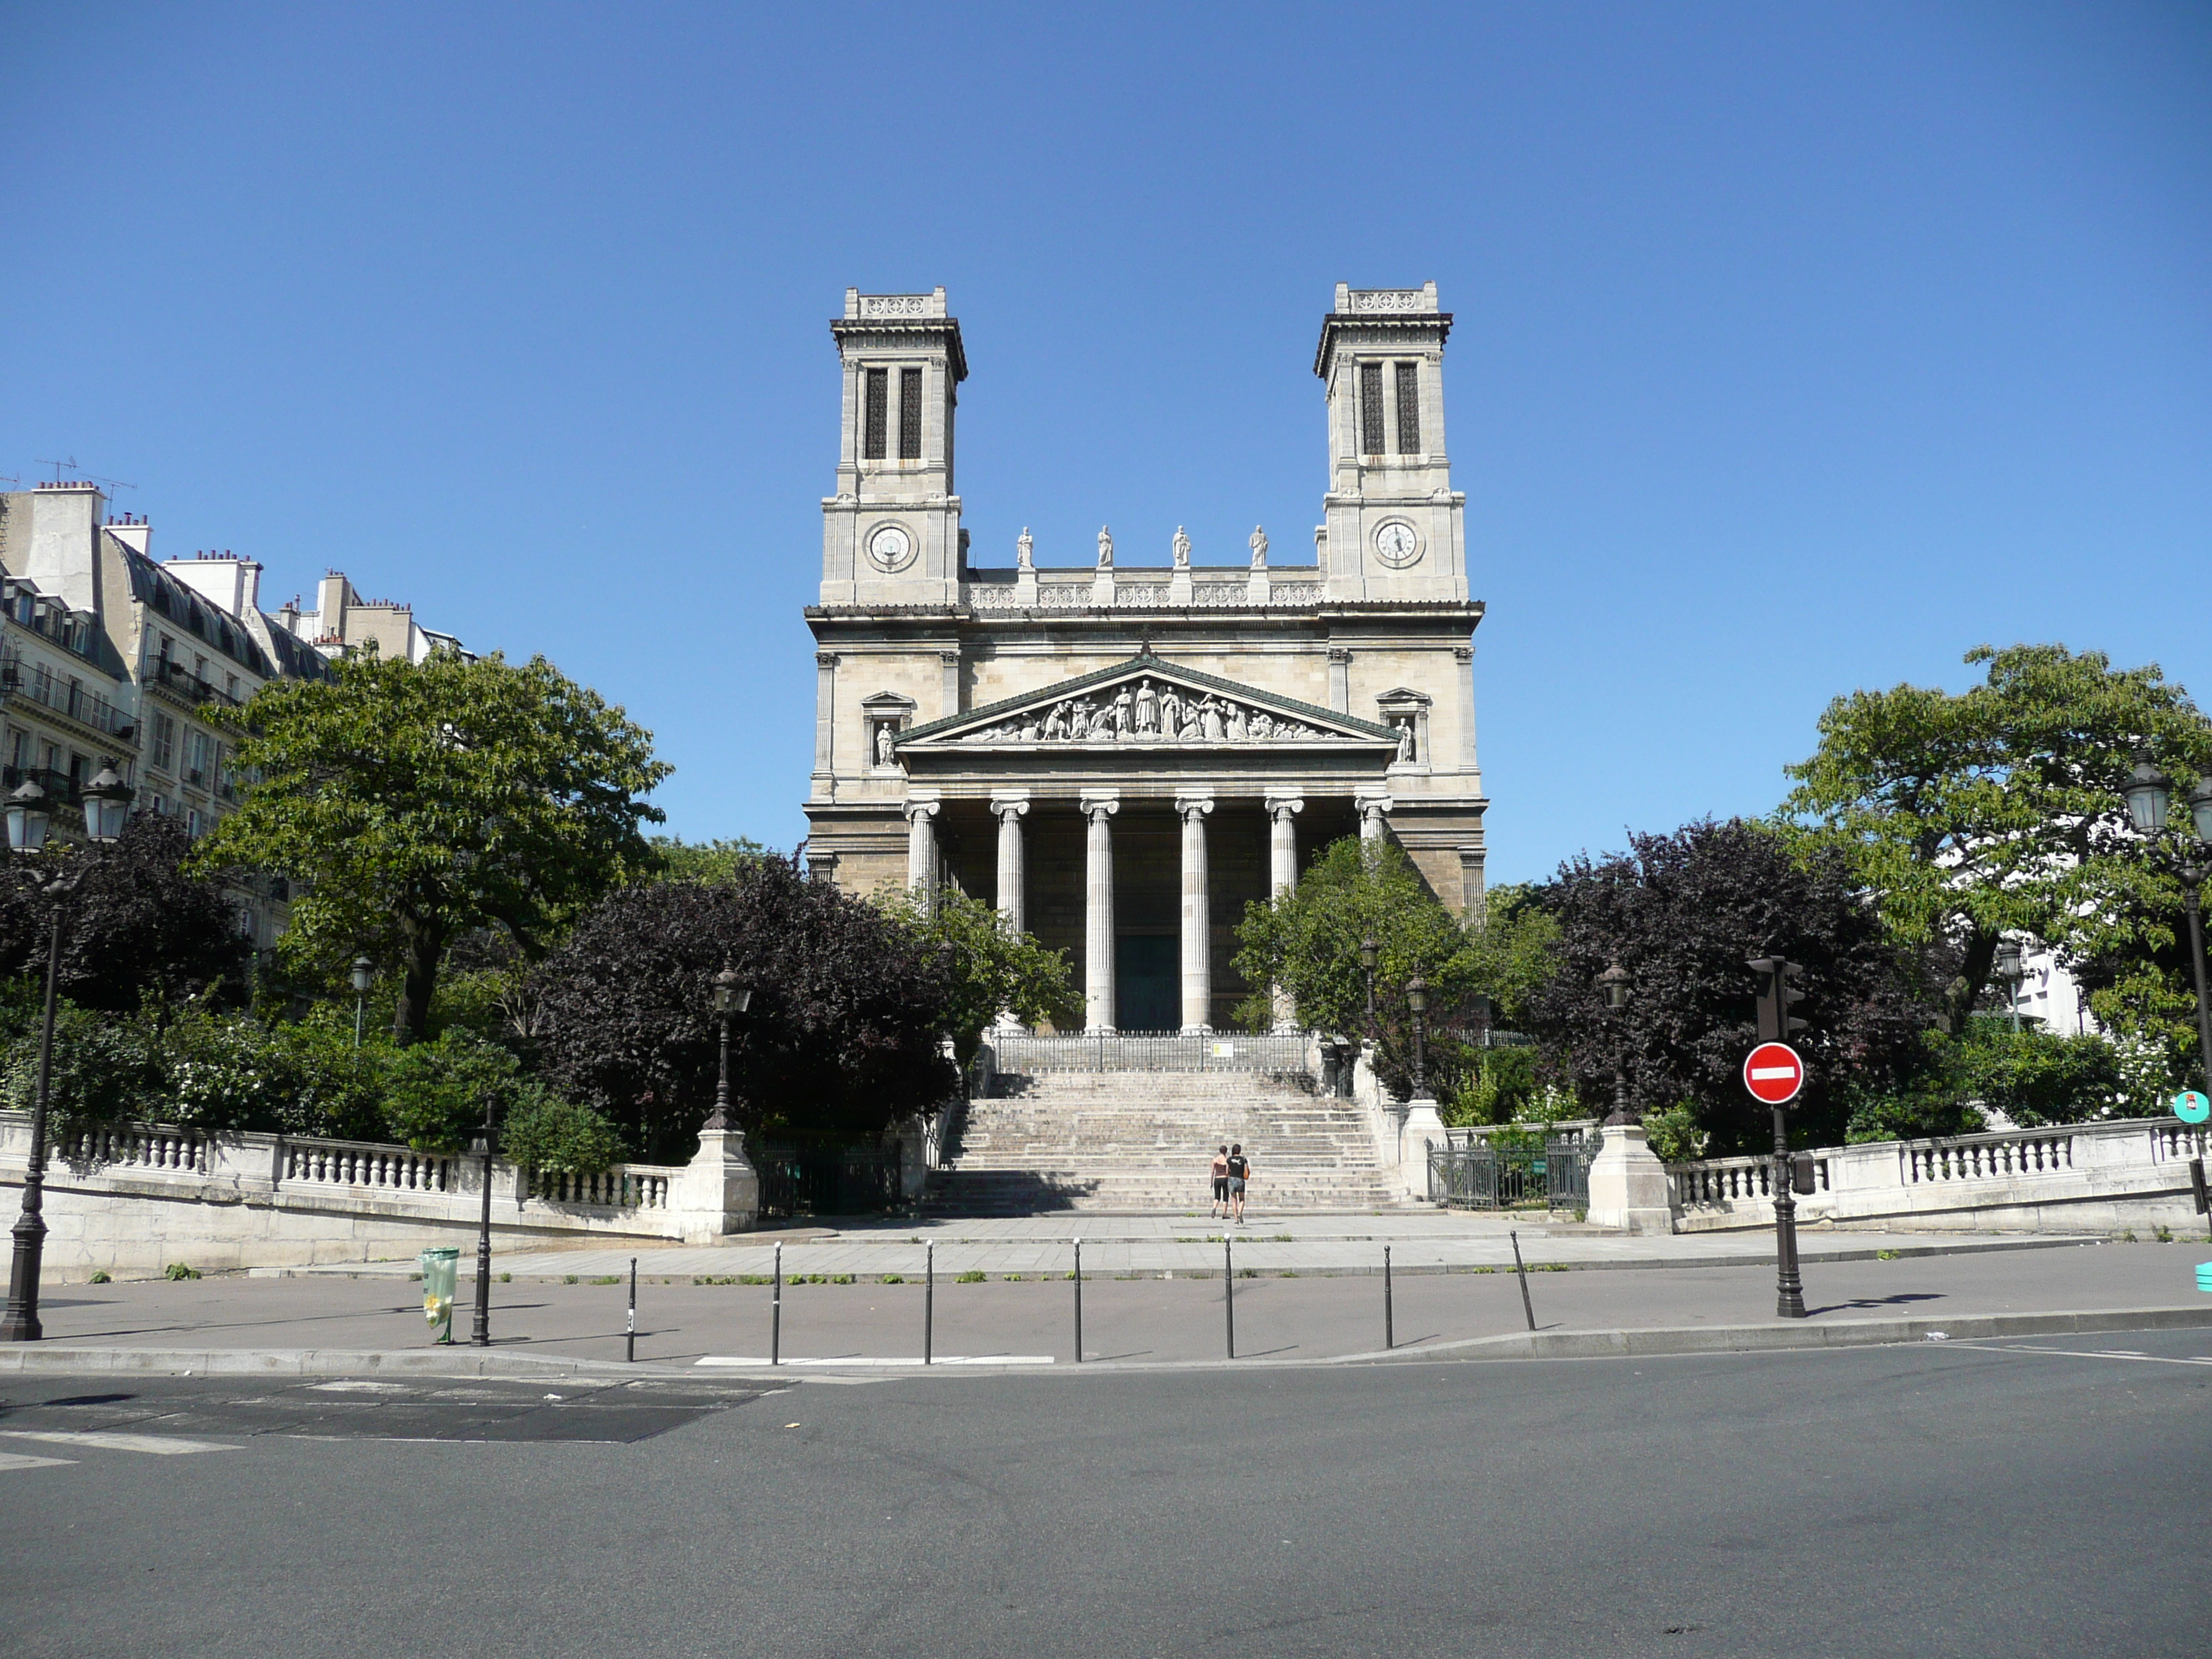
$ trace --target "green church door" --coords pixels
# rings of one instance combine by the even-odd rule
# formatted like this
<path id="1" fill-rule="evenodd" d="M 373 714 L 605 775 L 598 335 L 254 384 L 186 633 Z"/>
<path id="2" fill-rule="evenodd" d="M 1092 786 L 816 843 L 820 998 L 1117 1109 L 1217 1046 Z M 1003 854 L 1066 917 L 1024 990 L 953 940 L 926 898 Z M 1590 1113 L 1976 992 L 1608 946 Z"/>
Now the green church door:
<path id="1" fill-rule="evenodd" d="M 1182 1026 L 1178 940 L 1173 936 L 1123 934 L 1116 939 L 1116 1028 L 1127 1031 L 1175 1031 Z"/>

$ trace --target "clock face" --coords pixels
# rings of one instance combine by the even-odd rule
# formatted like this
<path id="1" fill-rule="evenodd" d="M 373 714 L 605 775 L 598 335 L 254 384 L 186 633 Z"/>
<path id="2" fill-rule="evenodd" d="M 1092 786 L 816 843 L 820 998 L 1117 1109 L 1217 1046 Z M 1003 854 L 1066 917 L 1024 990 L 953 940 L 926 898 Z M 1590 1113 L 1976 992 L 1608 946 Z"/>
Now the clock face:
<path id="1" fill-rule="evenodd" d="M 902 526 L 888 524 L 877 528 L 870 536 L 867 544 L 870 557 L 880 568 L 887 572 L 898 570 L 910 562 L 914 550 L 912 538 Z"/>
<path id="2" fill-rule="evenodd" d="M 1393 569 L 1403 568 L 1415 562 L 1421 556 L 1420 541 L 1413 527 L 1401 520 L 1389 520 L 1377 528 L 1374 539 L 1378 558 L 1383 565 Z"/>

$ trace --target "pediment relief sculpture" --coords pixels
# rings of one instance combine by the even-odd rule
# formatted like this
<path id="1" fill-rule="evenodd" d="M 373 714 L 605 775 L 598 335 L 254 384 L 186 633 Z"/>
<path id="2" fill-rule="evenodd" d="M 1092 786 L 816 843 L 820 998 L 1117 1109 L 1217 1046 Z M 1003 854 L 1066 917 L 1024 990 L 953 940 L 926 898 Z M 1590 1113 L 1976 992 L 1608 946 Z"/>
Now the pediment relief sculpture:
<path id="1" fill-rule="evenodd" d="M 1331 723 L 1304 718 L 1283 707 L 1156 672 L 1139 672 L 1103 684 L 1048 690 L 1028 705 L 991 720 L 953 729 L 915 734 L 928 744 L 1202 746 L 1224 744 L 1395 744 L 1397 736 L 1364 730 L 1358 722 Z"/>

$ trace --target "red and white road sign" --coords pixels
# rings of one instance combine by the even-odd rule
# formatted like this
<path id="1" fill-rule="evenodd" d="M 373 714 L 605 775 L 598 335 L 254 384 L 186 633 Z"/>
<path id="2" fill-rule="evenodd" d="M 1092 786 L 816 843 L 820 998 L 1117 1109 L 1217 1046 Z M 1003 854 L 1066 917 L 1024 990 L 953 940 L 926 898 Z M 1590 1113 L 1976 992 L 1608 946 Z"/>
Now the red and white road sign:
<path id="1" fill-rule="evenodd" d="M 1757 1046 L 1747 1057 L 1743 1068 L 1744 1081 L 1749 1092 L 1762 1103 L 1781 1106 L 1796 1097 L 1804 1085 L 1806 1069 L 1799 1054 L 1786 1043 L 1767 1042 Z"/>

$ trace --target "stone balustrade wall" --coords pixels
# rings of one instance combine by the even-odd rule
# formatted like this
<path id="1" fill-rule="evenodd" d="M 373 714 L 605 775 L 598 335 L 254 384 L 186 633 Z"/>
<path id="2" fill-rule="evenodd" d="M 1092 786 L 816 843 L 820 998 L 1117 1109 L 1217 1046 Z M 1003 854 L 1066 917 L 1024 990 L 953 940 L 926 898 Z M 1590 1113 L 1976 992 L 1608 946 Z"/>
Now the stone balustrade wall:
<path id="1" fill-rule="evenodd" d="M 2106 1232 L 2204 1226 L 2194 1208 L 2187 1162 L 2205 1154 L 2206 1133 L 2169 1119 L 2119 1121 L 1933 1140 L 1872 1143 L 1813 1152 L 1815 1191 L 1796 1199 L 1799 1224 L 1877 1230 Z M 1771 1158 L 1725 1158 L 1668 1167 L 1677 1232 L 1748 1229 L 1772 1225 Z"/>
<path id="2" fill-rule="evenodd" d="M 126 1277 L 155 1273 L 179 1261 L 203 1271 L 403 1258 L 437 1244 L 473 1249 L 482 1209 L 483 1161 L 395 1146 L 248 1133 L 215 1134 L 156 1124 L 65 1129 L 49 1148 L 46 1194 L 47 1277 L 82 1280 L 96 1269 Z M 599 1239 L 678 1238 L 696 1242 L 750 1228 L 757 1216 L 757 1188 L 738 1135 L 704 1137 L 714 1143 L 686 1166 L 620 1165 L 596 1176 L 525 1170 L 495 1158 L 490 1173 L 495 1250 Z M 27 1114 L 0 1111 L 0 1224 L 13 1224 L 30 1141 Z"/>

